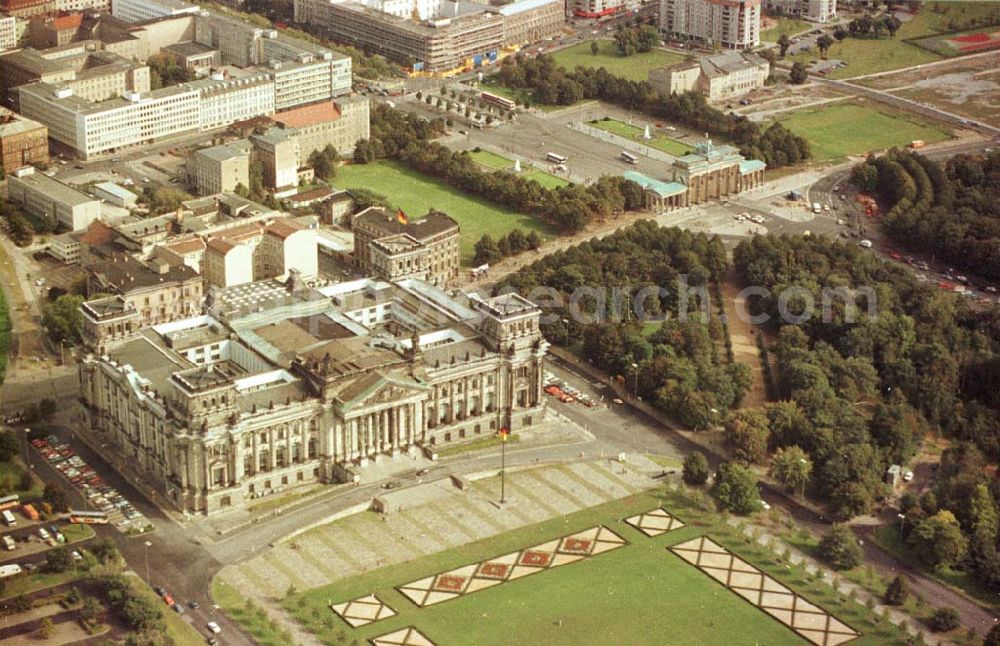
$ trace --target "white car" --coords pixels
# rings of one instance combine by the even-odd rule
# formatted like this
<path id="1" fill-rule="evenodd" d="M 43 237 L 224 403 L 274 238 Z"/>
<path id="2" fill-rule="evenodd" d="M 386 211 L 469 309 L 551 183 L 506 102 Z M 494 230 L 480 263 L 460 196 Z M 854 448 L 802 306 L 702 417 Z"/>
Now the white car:
<path id="1" fill-rule="evenodd" d="M 871 241 L 867 239 L 863 239 L 858 243 L 860 247 L 868 249 L 873 247 L 871 246 L 873 246 Z"/>
<path id="2" fill-rule="evenodd" d="M 218 634 L 221 633 L 221 628 L 218 623 L 214 621 L 210 621 L 207 625 L 208 629 L 214 634 Z"/>
<path id="3" fill-rule="evenodd" d="M 771 505 L 762 499 L 760 501 L 760 506 L 763 510 L 768 511 L 771 509 Z"/>
<path id="4" fill-rule="evenodd" d="M 914 477 L 914 473 L 911 471 L 906 471 L 903 476 L 903 481 L 908 482 L 912 481 Z"/>

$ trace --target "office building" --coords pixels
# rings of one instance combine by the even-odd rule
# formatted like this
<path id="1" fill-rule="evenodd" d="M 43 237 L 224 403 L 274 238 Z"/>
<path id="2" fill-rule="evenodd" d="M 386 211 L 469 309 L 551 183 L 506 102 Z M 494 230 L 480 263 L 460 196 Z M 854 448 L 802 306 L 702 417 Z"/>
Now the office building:
<path id="1" fill-rule="evenodd" d="M 0 52 L 15 48 L 18 43 L 18 39 L 17 18 L 13 16 L 0 16 Z"/>
<path id="2" fill-rule="evenodd" d="M 7 16 L 21 18 L 27 18 L 36 15 L 50 13 L 56 11 L 56 4 L 55 0 L 2 0 L 0 3 L 0 12 Z"/>
<path id="3" fill-rule="evenodd" d="M 216 72 L 209 78 L 183 83 L 179 87 L 198 91 L 199 95 L 199 120 L 200 128 L 205 131 L 225 127 L 234 122 L 259 116 L 272 114 L 275 110 L 275 85 L 270 75 L 264 71 L 235 78 L 225 78 L 221 72 Z"/>
<path id="4" fill-rule="evenodd" d="M 332 145 L 342 157 L 352 155 L 358 139 L 370 139 L 369 100 L 363 95 L 345 97 L 279 112 L 272 115 L 271 120 L 280 127 L 297 130 L 299 142 L 299 166 L 306 166 L 309 157 L 313 152 L 322 150 L 328 145 Z"/>
<path id="5" fill-rule="evenodd" d="M 50 242 L 47 251 L 52 257 L 61 262 L 68 265 L 79 263 L 81 258 L 81 243 L 68 233 L 64 233 L 53 237 Z"/>
<path id="6" fill-rule="evenodd" d="M 7 173 L 12 172 L 23 166 L 34 164 L 48 164 L 49 160 L 48 131 L 44 125 L 26 118 L 0 107 L 0 168 Z"/>
<path id="7" fill-rule="evenodd" d="M 764 7 L 781 15 L 797 16 L 813 22 L 824 23 L 834 19 L 837 14 L 837 0 L 764 0 Z"/>
<path id="8" fill-rule="evenodd" d="M 420 219 L 402 221 L 398 214 L 387 211 L 379 207 L 371 207 L 352 216 L 352 228 L 354 235 L 354 259 L 356 268 L 361 274 L 385 277 L 415 277 L 440 287 L 451 285 L 458 279 L 460 259 L 460 236 L 458 223 L 446 214 L 433 210 Z"/>
<path id="9" fill-rule="evenodd" d="M 199 194 L 206 195 L 235 191 L 237 186 L 250 187 L 249 168 L 252 146 L 248 140 L 237 141 L 202 149 L 194 153 L 188 160 L 188 172 L 190 181 L 194 184 Z"/>
<path id="10" fill-rule="evenodd" d="M 56 11 L 65 12 L 85 12 L 92 13 L 97 12 L 110 13 L 112 9 L 111 4 L 111 0 L 56 0 Z"/>
<path id="11" fill-rule="evenodd" d="M 414 71 L 450 73 L 496 62 L 505 46 L 524 44 L 526 39 L 551 37 L 560 31 L 564 23 L 563 3 L 540 0 L 524 0 L 498 7 L 470 2 L 452 2 L 448 0 L 426 0 L 417 4 L 395 0 L 294 0 L 295 21 L 312 26 L 335 40 L 347 42 L 411 66 Z"/>
<path id="12" fill-rule="evenodd" d="M 250 140 L 262 165 L 265 186 L 278 191 L 298 185 L 299 152 L 300 148 L 297 132 L 293 129 L 272 128 L 264 133 L 251 135 Z"/>
<path id="13" fill-rule="evenodd" d="M 19 169 L 8 177 L 8 199 L 24 208 L 28 212 L 40 218 L 52 219 L 60 226 L 73 231 L 85 229 L 101 215 L 100 201 L 65 184 L 34 170 L 30 165 Z"/>
<path id="14" fill-rule="evenodd" d="M 689 62 L 680 63 L 671 67 L 651 70 L 648 75 L 648 81 L 653 89 L 665 95 L 695 91 L 705 94 L 710 101 L 721 101 L 741 96 L 764 86 L 770 72 L 770 65 L 767 60 L 754 54 L 736 51 L 731 51 Z"/>
<path id="15" fill-rule="evenodd" d="M 198 6 L 179 0 L 112 0 L 111 12 L 113 16 L 129 23 L 136 23 L 166 17 L 172 17 L 187 14 L 197 14 L 200 10 Z"/>
<path id="16" fill-rule="evenodd" d="M 724 49 L 749 50 L 759 45 L 761 11 L 760 0 L 661 0 L 660 9 L 661 29 L 673 38 L 698 40 L 708 46 L 718 46 Z"/>
<path id="17" fill-rule="evenodd" d="M 209 313 L 143 329 L 142 333 L 81 358 L 81 392 L 89 422 L 122 460 L 130 462 L 181 511 L 208 514 L 247 508 L 257 498 L 296 485 L 356 481 L 357 471 L 382 460 L 491 436 L 501 428 L 520 430 L 543 420 L 542 368 L 547 345 L 539 330 L 540 309 L 514 293 L 493 298 L 453 297 L 421 281 L 386 282 L 367 278 L 312 290 L 293 277 L 286 282 L 256 282 L 214 291 Z"/>

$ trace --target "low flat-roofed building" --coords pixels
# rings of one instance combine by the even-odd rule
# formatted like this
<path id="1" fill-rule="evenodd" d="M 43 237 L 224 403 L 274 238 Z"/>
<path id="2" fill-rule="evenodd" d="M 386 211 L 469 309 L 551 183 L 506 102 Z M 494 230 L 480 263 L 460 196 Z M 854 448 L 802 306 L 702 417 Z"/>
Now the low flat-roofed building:
<path id="1" fill-rule="evenodd" d="M 178 43 L 170 44 L 160 51 L 170 56 L 180 65 L 197 73 L 205 73 L 212 68 L 222 65 L 221 54 L 218 50 L 206 45 L 193 41 L 186 41 Z"/>
<path id="2" fill-rule="evenodd" d="M 248 140 L 244 139 L 198 150 L 189 157 L 188 174 L 198 193 L 204 195 L 235 191 L 239 184 L 248 189 L 250 184 L 249 170 L 252 145 Z"/>
<path id="3" fill-rule="evenodd" d="M 99 198 L 116 206 L 130 209 L 135 207 L 138 199 L 136 194 L 112 182 L 102 182 L 94 185 L 93 190 L 95 195 Z"/>
<path id="4" fill-rule="evenodd" d="M 48 130 L 45 125 L 24 117 L 0 107 L 0 165 L 7 173 L 12 172 L 20 167 L 37 163 L 42 164 L 49 164 Z"/>
<path id="5" fill-rule="evenodd" d="M 710 101 L 721 101 L 741 96 L 764 86 L 770 73 L 770 63 L 758 55 L 737 51 L 730 51 L 688 62 L 680 63 L 671 67 L 651 70 L 648 75 L 649 83 L 653 89 L 665 95 L 695 91 L 705 94 Z"/>
<path id="6" fill-rule="evenodd" d="M 81 250 L 82 246 L 80 242 L 67 232 L 52 238 L 47 248 L 47 252 L 52 256 L 61 262 L 68 265 L 80 263 L 81 257 Z"/>
<path id="7" fill-rule="evenodd" d="M 81 358 L 81 392 L 89 422 L 113 452 L 127 460 L 180 510 L 211 515 L 248 506 L 256 499 L 291 486 L 356 480 L 358 471 L 381 459 L 491 436 L 504 427 L 515 431 L 537 425 L 544 418 L 543 363 L 548 345 L 539 330 L 540 309 L 514 293 L 494 298 L 453 296 L 415 279 L 394 283 L 365 279 L 311 289 L 294 280 L 244 284 L 214 291 L 210 313 L 142 329 Z M 133 323 L 126 303 L 85 303 L 84 319 L 102 319 L 124 328 Z"/>
<path id="8" fill-rule="evenodd" d="M 39 172 L 34 172 L 34 168 L 29 166 L 19 169 L 8 177 L 8 197 L 29 212 L 39 217 L 53 218 L 59 225 L 73 231 L 85 229 L 101 216 L 100 201 L 70 186 Z"/>

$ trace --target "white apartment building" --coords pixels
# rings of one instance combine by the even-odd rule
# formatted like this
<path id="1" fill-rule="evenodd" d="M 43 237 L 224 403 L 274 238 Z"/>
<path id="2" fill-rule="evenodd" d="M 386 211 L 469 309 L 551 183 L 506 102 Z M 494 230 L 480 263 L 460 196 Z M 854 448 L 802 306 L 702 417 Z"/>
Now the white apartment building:
<path id="1" fill-rule="evenodd" d="M 710 46 L 718 45 L 726 49 L 749 50 L 759 45 L 760 39 L 761 0 L 661 0 L 661 28 L 673 38 L 693 38 L 701 41 Z"/>
<path id="2" fill-rule="evenodd" d="M 87 159 L 100 154 L 115 152 L 126 147 L 151 143 L 175 134 L 198 130 L 200 117 L 200 96 L 198 91 L 179 87 L 165 88 L 145 94 L 129 93 L 125 97 L 94 104 L 75 96 L 71 89 L 41 82 L 19 87 L 22 113 L 48 126 L 50 138 L 70 148 Z"/>
<path id="3" fill-rule="evenodd" d="M 133 23 L 164 17 L 198 13 L 201 8 L 180 0 L 111 0 L 111 12 L 113 16 L 126 22 Z"/>
<path id="4" fill-rule="evenodd" d="M 837 16 L 837 0 L 764 0 L 765 8 L 772 9 L 787 15 L 797 16 L 809 21 L 823 23 L 830 21 Z"/>
<path id="5" fill-rule="evenodd" d="M 17 18 L 12 16 L 2 16 L 0 19 L 0 51 L 5 51 L 17 47 Z"/>
<path id="6" fill-rule="evenodd" d="M 275 113 L 275 84 L 270 75 L 264 72 L 244 77 L 227 79 L 216 73 L 210 78 L 181 84 L 182 87 L 198 91 L 200 95 L 199 123 L 202 131 L 228 126 L 233 122 Z"/>
<path id="7" fill-rule="evenodd" d="M 110 13 L 112 9 L 111 4 L 111 0 L 56 0 L 56 7 L 57 11 L 75 12 L 88 11 Z"/>

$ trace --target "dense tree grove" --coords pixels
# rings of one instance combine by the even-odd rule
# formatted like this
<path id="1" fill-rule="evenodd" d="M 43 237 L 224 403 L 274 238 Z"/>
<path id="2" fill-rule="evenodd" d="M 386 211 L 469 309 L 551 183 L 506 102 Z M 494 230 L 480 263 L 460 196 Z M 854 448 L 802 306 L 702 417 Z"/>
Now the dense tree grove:
<path id="1" fill-rule="evenodd" d="M 808 141 L 794 135 L 777 123 L 765 130 L 745 117 L 720 111 L 709 105 L 703 94 L 696 92 L 667 95 L 659 94 L 645 81 L 631 81 L 612 75 L 603 68 L 595 69 L 581 67 L 571 72 L 559 67 L 550 55 L 543 55 L 535 58 L 509 57 L 503 61 L 498 77 L 504 86 L 531 89 L 533 100 L 539 103 L 568 105 L 583 99 L 596 99 L 683 124 L 699 132 L 707 132 L 733 142 L 745 156 L 763 160 L 772 168 L 798 163 L 810 157 Z"/>
<path id="2" fill-rule="evenodd" d="M 894 36 L 902 24 L 892 13 L 877 17 L 866 14 L 852 20 L 848 25 L 848 32 L 850 36 L 857 38 L 880 38 L 884 36 Z"/>
<path id="3" fill-rule="evenodd" d="M 901 528 L 914 555 L 933 567 L 966 567 L 985 584 L 1000 592 L 1000 557 L 997 553 L 999 481 L 991 475 L 990 463 L 1000 458 L 1000 307 L 973 310 L 963 298 L 917 282 L 909 270 L 881 260 L 854 247 L 814 237 L 758 237 L 741 243 L 734 251 L 734 262 L 747 284 L 765 287 L 771 295 L 753 300 L 750 308 L 780 321 L 778 295 L 784 292 L 788 310 L 796 311 L 796 298 L 787 299 L 788 288 L 798 289 L 800 306 L 808 293 L 818 309 L 807 321 L 779 326 L 774 351 L 783 401 L 767 405 L 770 449 L 799 446 L 814 464 L 808 490 L 829 503 L 836 516 L 845 518 L 867 511 L 884 490 L 882 478 L 889 464 L 904 464 L 915 454 L 923 434 L 932 427 L 956 443 L 943 453 L 932 491 L 918 500 L 905 495 L 901 505 L 906 520 Z M 842 288 L 839 297 L 830 298 L 826 322 L 820 317 L 821 286 Z M 848 303 L 859 306 L 852 323 L 848 318 Z"/>
<path id="4" fill-rule="evenodd" d="M 883 228 L 902 244 L 932 252 L 951 263 L 972 269 L 987 276 L 1000 279 L 1000 151 L 985 155 L 960 155 L 950 158 L 944 165 L 905 150 L 892 150 L 888 154 L 855 167 L 851 180 L 863 191 L 876 194 L 884 207 Z"/>
<path id="5" fill-rule="evenodd" d="M 619 176 L 602 176 L 588 186 L 570 185 L 554 189 L 546 189 L 537 182 L 511 172 L 485 170 L 465 152 L 455 152 L 443 145 L 430 141 L 432 137 L 443 133 L 444 124 L 441 120 L 427 121 L 417 116 L 380 105 L 374 110 L 371 122 L 372 139 L 366 143 L 366 160 L 389 157 L 401 160 L 414 169 L 443 181 L 458 189 L 484 197 L 505 207 L 534 215 L 552 224 L 564 232 L 577 232 L 592 220 L 609 216 L 616 212 L 640 209 L 643 205 L 642 189 L 638 184 Z M 359 161 L 356 150 L 355 161 Z"/>
<path id="6" fill-rule="evenodd" d="M 506 257 L 516 255 L 529 250 L 537 250 L 541 245 L 541 239 L 537 231 L 530 231 L 526 234 L 520 229 L 513 229 L 507 235 L 495 240 L 488 234 L 484 234 L 476 243 L 474 248 L 475 252 L 473 259 L 473 265 L 480 265 L 494 263 Z"/>
<path id="7" fill-rule="evenodd" d="M 717 350 L 724 334 L 717 318 L 707 316 L 705 284 L 720 277 L 727 265 L 725 250 L 720 240 L 674 228 L 662 228 L 650 221 L 642 221 L 614 233 L 547 256 L 509 277 L 509 285 L 540 303 L 546 312 L 541 328 L 550 341 L 561 344 L 581 342 L 584 357 L 618 378 L 632 390 L 688 427 L 704 429 L 716 423 L 741 400 L 750 384 L 750 371 L 744 364 L 720 361 Z M 635 302 L 640 301 L 644 320 L 663 321 L 652 333 L 636 315 Z M 534 291 L 546 287 L 548 293 Z M 657 286 L 667 291 L 656 293 Z M 562 303 L 555 302 L 557 292 Z"/>
<path id="8" fill-rule="evenodd" d="M 638 53 L 648 52 L 661 44 L 659 32 L 655 26 L 649 25 L 630 26 L 622 24 L 616 28 L 614 40 L 618 53 L 626 57 Z"/>

